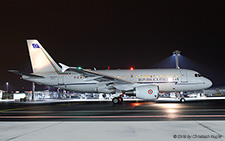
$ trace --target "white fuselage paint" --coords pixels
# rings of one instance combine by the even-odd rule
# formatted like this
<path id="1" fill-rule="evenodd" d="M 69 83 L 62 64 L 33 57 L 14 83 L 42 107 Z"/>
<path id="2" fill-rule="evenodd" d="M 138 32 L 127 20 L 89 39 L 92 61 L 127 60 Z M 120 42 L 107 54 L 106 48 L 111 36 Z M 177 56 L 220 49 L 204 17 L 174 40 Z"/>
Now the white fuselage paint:
<path id="1" fill-rule="evenodd" d="M 186 91 L 191 91 L 200 90 L 208 88 L 212 85 L 212 82 L 208 79 L 204 77 L 196 75 L 198 72 L 192 70 L 184 69 L 139 69 L 135 70 L 97 70 L 97 72 L 108 75 L 114 77 L 134 82 L 133 84 L 121 85 L 125 88 L 120 88 L 122 90 L 130 90 L 137 85 L 155 85 L 159 87 L 159 91 L 162 92 Z M 116 91 L 108 90 L 109 86 L 109 81 L 105 81 L 100 82 L 96 80 L 94 80 L 89 77 L 86 78 L 79 73 L 73 72 L 68 71 L 67 74 L 62 74 L 50 73 L 42 74 L 43 78 L 31 78 L 27 76 L 23 76 L 23 79 L 41 84 L 57 87 L 64 89 L 82 92 L 96 93 L 97 92 L 110 93 L 114 93 Z M 117 83 L 118 87 L 119 89 L 119 86 Z"/>

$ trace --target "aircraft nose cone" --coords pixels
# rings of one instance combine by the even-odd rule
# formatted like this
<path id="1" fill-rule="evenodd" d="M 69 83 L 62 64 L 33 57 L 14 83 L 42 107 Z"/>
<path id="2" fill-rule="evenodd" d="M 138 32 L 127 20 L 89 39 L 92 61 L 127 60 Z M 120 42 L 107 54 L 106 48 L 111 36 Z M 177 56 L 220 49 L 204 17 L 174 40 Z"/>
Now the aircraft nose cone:
<path id="1" fill-rule="evenodd" d="M 207 88 L 211 87 L 213 83 L 212 82 L 212 81 L 206 78 L 205 79 L 205 85 Z"/>

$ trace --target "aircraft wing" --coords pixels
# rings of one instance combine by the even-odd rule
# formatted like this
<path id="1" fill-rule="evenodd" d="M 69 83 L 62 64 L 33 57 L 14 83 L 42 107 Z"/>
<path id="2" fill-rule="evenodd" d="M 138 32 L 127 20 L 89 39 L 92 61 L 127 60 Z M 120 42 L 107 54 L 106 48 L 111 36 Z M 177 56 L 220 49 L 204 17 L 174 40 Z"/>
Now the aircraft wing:
<path id="1" fill-rule="evenodd" d="M 65 65 L 61 63 L 59 63 L 62 67 L 62 72 L 65 72 L 67 70 L 76 72 L 81 74 L 85 76 L 86 77 L 91 77 L 86 79 L 89 80 L 92 78 L 95 80 L 96 80 L 100 82 L 109 81 L 109 83 L 118 83 L 133 84 L 134 82 L 118 78 L 116 78 L 112 76 L 104 74 L 91 70 L 87 69 L 83 69 L 79 67 L 70 67 Z"/>

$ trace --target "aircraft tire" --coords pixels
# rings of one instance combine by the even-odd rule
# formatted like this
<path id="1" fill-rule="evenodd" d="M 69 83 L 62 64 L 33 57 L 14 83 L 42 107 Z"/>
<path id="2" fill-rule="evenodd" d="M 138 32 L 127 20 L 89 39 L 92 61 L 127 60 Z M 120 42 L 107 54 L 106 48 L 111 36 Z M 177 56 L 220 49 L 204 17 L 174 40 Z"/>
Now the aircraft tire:
<path id="1" fill-rule="evenodd" d="M 186 102 L 187 101 L 183 98 L 181 98 L 180 101 L 182 103 Z"/>
<path id="2" fill-rule="evenodd" d="M 113 104 L 118 104 L 120 101 L 118 97 L 114 97 L 112 100 Z"/>

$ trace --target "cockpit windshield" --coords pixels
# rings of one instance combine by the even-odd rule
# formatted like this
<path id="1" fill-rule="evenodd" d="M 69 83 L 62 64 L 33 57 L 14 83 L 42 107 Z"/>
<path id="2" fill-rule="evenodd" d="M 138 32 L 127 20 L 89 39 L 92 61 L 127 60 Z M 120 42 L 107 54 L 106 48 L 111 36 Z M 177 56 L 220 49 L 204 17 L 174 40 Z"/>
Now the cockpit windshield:
<path id="1" fill-rule="evenodd" d="M 201 74 L 197 73 L 196 72 L 195 77 L 201 77 Z"/>

